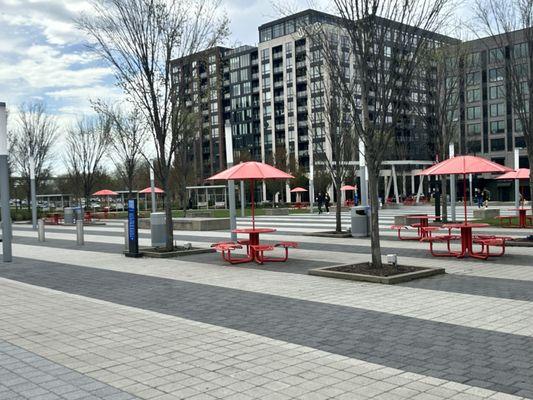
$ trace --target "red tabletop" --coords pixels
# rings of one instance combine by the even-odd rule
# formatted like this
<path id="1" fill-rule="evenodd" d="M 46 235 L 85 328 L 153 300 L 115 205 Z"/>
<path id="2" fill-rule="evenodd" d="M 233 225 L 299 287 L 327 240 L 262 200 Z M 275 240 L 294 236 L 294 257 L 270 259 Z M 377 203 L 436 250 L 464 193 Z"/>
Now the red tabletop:
<path id="1" fill-rule="evenodd" d="M 445 228 L 477 228 L 488 227 L 491 225 L 487 223 L 473 223 L 469 222 L 467 223 L 461 222 L 463 223 L 453 223 L 443 224 L 444 229 Z"/>
<path id="2" fill-rule="evenodd" d="M 236 229 L 231 231 L 234 233 L 253 234 L 267 233 L 271 233 L 276 231 L 276 229 L 272 228 L 254 228 L 256 229 L 250 228 L 243 228 L 241 229 Z"/>

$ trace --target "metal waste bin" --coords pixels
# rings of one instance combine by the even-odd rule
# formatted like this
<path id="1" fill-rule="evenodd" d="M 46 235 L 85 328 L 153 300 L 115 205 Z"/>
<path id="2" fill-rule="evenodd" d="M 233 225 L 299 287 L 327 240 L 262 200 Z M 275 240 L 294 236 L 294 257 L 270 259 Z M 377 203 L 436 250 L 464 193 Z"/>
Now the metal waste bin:
<path id="1" fill-rule="evenodd" d="M 351 233 L 352 237 L 367 237 L 369 230 L 369 206 L 356 206 L 351 208 Z"/>
<path id="2" fill-rule="evenodd" d="M 67 224 L 74 224 L 74 209 L 71 207 L 67 207 L 65 208 L 64 209 L 64 223 Z"/>
<path id="3" fill-rule="evenodd" d="M 84 219 L 84 209 L 83 211 L 82 207 L 76 207 L 75 209 L 74 207 L 74 211 L 75 219 L 76 221 L 80 220 L 83 221 Z"/>
<path id="4" fill-rule="evenodd" d="M 166 220 L 164 212 L 156 212 L 150 214 L 151 232 L 151 247 L 164 247 L 166 244 Z"/>

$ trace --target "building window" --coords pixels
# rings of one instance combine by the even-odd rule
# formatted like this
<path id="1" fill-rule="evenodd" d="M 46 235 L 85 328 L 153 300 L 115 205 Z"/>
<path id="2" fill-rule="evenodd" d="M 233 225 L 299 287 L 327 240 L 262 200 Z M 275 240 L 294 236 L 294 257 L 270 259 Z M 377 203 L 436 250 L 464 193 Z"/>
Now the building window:
<path id="1" fill-rule="evenodd" d="M 475 102 L 480 100 L 480 89 L 471 89 L 467 91 L 467 102 Z"/>
<path id="2" fill-rule="evenodd" d="M 474 72 L 472 72 L 467 74 L 466 77 L 466 84 L 470 86 L 474 85 L 478 85 L 481 81 L 481 73 L 478 71 Z"/>
<path id="3" fill-rule="evenodd" d="M 528 48 L 527 41 L 523 43 L 515 44 L 513 48 L 513 56 L 515 59 L 526 58 L 528 54 Z"/>
<path id="4" fill-rule="evenodd" d="M 243 85 L 243 94 L 247 94 L 251 93 L 251 82 L 244 82 Z"/>
<path id="5" fill-rule="evenodd" d="M 496 139 L 491 139 L 491 151 L 501 151 L 505 150 L 505 139 L 503 138 L 498 138 Z"/>
<path id="6" fill-rule="evenodd" d="M 489 81 L 491 82 L 502 81 L 504 78 L 504 68 L 494 68 L 489 70 Z"/>
<path id="7" fill-rule="evenodd" d="M 471 53 L 466 56 L 466 61 L 465 59 L 466 67 L 479 67 L 481 62 L 480 52 L 476 52 L 475 53 Z"/>
<path id="8" fill-rule="evenodd" d="M 235 96 L 240 96 L 241 92 L 240 90 L 240 86 L 241 85 L 237 84 L 233 86 L 232 87 L 232 95 Z"/>
<path id="9" fill-rule="evenodd" d="M 498 120 L 500 121 L 491 121 L 490 124 L 490 131 L 492 134 L 505 133 L 505 124 L 503 120 Z"/>
<path id="10" fill-rule="evenodd" d="M 230 83 L 234 83 L 238 82 L 238 71 L 234 71 L 230 73 Z"/>
<path id="11" fill-rule="evenodd" d="M 261 52 L 261 59 L 264 60 L 268 60 L 269 58 L 269 49 L 267 48 L 268 49 L 263 49 Z"/>
<path id="12" fill-rule="evenodd" d="M 468 107 L 467 110 L 467 119 L 470 120 L 479 119 L 481 116 L 481 107 L 477 106 L 475 107 Z"/>
<path id="13" fill-rule="evenodd" d="M 241 81 L 245 81 L 249 80 L 249 70 L 247 69 L 244 69 L 240 70 L 240 79 Z"/>
<path id="14" fill-rule="evenodd" d="M 477 140 L 476 141 L 472 141 L 468 142 L 467 147 L 468 145 L 468 153 L 479 153 L 481 150 L 481 141 Z"/>
<path id="15" fill-rule="evenodd" d="M 270 88 L 271 82 L 270 78 L 268 75 L 267 77 L 263 77 L 262 82 L 263 89 L 267 89 Z"/>
<path id="16" fill-rule="evenodd" d="M 489 64 L 501 62 L 504 60 L 505 56 L 504 49 L 502 48 L 497 48 L 495 49 L 491 49 L 489 52 Z"/>
<path id="17" fill-rule="evenodd" d="M 260 40 L 261 42 L 268 41 L 272 39 L 272 31 L 270 27 L 268 28 L 266 28 L 260 31 Z"/>
<path id="18" fill-rule="evenodd" d="M 480 134 L 481 134 L 481 124 L 477 123 L 475 124 L 468 124 L 467 127 L 467 135 L 470 136 L 476 136 Z"/>
<path id="19" fill-rule="evenodd" d="M 518 117 L 516 120 L 515 118 L 515 132 L 522 132 L 523 130 L 523 126 L 521 121 Z"/>
<path id="20" fill-rule="evenodd" d="M 505 104 L 503 103 L 497 103 L 495 104 L 491 104 L 490 107 L 490 116 L 493 117 L 503 116 L 505 113 Z"/>
<path id="21" fill-rule="evenodd" d="M 270 63 L 264 63 L 266 64 L 262 64 L 261 69 L 262 67 L 262 73 L 265 74 L 269 74 L 270 72 Z"/>
<path id="22" fill-rule="evenodd" d="M 272 36 L 273 38 L 277 38 L 284 35 L 284 27 L 283 23 L 279 23 L 279 24 L 274 25 L 272 29 Z"/>
<path id="23" fill-rule="evenodd" d="M 240 56 L 240 67 L 243 68 L 248 67 L 250 64 L 250 56 L 249 54 L 245 54 Z"/>
<path id="24" fill-rule="evenodd" d="M 285 22 L 285 32 L 286 34 L 290 34 L 295 32 L 295 21 L 293 20 L 289 20 Z"/>
<path id="25" fill-rule="evenodd" d="M 489 87 L 489 99 L 492 100 L 499 99 L 504 97 L 504 86 L 502 85 L 498 85 L 500 86 L 493 86 Z"/>
<path id="26" fill-rule="evenodd" d="M 236 69 L 240 67 L 240 62 L 239 57 L 232 57 L 230 60 L 230 68 L 232 69 Z"/>

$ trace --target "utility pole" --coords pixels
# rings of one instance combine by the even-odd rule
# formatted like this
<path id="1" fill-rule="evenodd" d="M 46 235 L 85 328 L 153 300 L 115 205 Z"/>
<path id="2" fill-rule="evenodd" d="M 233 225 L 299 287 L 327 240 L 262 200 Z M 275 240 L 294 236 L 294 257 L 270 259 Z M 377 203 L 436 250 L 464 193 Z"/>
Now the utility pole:
<path id="1" fill-rule="evenodd" d="M 30 153 L 29 161 L 30 179 L 30 191 L 31 195 L 32 213 L 32 226 L 35 231 L 37 228 L 37 200 L 36 193 L 35 170 L 35 161 L 34 156 Z"/>
<path id="2" fill-rule="evenodd" d="M 7 123 L 6 104 L 0 101 L 0 197 L 1 205 L 2 227 L 2 237 L 3 259 L 4 262 L 12 262 L 12 234 L 11 223 L 10 206 L 9 183 L 8 160 L 7 131 Z"/>
<path id="3" fill-rule="evenodd" d="M 236 213 L 235 184 L 234 180 L 228 180 L 229 204 L 231 240 L 236 242 L 237 238 L 237 234 L 233 232 L 236 228 Z M 230 168 L 233 166 L 234 157 L 233 159 L 233 147 L 231 125 L 228 120 L 225 125 L 225 141 L 226 157 L 227 167 Z"/>
<path id="4" fill-rule="evenodd" d="M 364 143 L 360 138 L 359 143 L 359 159 L 360 175 L 361 197 L 361 205 L 366 207 L 368 204 L 368 190 L 367 181 L 368 177 L 367 173 L 365 157 L 365 147 Z"/>

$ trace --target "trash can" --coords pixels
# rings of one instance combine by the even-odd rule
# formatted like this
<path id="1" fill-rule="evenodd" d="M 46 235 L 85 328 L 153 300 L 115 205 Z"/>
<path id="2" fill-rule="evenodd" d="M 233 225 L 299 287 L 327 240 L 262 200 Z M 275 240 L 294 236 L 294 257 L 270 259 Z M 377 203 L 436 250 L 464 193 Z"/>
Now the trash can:
<path id="1" fill-rule="evenodd" d="M 74 211 L 75 221 L 81 220 L 82 222 L 84 219 L 84 209 L 83 211 L 82 207 L 77 207 L 73 209 L 75 210 Z"/>
<path id="2" fill-rule="evenodd" d="M 352 237 L 367 237 L 369 230 L 369 206 L 356 206 L 351 208 L 351 233 Z"/>
<path id="3" fill-rule="evenodd" d="M 166 244 L 166 220 L 164 212 L 156 212 L 150 214 L 151 234 L 151 247 L 164 247 Z"/>
<path id="4" fill-rule="evenodd" d="M 64 209 L 64 223 L 67 224 L 74 224 L 74 209 L 71 207 L 67 207 L 65 208 Z"/>

